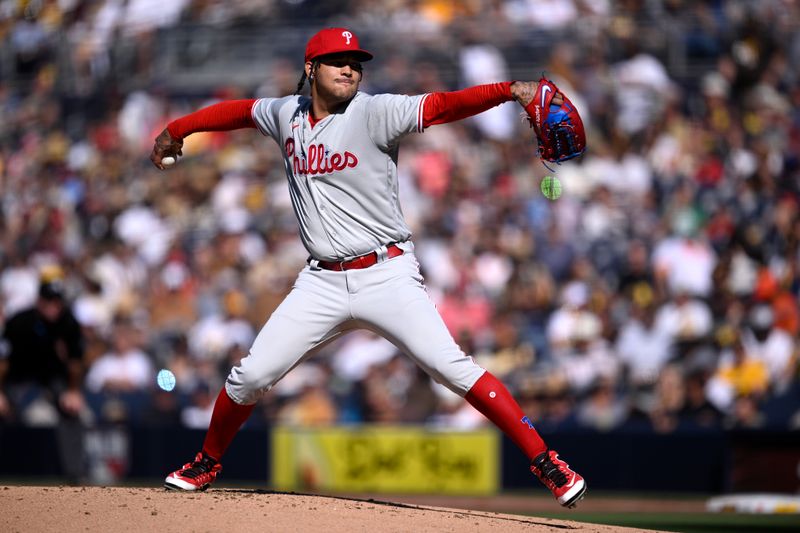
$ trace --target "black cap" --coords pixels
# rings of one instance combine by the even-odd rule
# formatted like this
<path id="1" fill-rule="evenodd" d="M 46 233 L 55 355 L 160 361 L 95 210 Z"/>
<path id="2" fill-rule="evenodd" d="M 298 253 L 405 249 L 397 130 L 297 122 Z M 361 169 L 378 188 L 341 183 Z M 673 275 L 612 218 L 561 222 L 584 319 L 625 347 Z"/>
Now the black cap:
<path id="1" fill-rule="evenodd" d="M 56 280 L 41 283 L 39 290 L 39 297 L 46 300 L 64 300 L 65 298 L 64 286 L 61 282 Z"/>

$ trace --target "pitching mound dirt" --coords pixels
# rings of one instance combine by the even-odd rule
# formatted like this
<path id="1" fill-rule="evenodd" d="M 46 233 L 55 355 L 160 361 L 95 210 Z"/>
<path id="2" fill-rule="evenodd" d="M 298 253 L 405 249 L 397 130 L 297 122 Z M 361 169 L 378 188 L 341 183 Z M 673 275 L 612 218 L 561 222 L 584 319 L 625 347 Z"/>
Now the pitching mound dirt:
<path id="1" fill-rule="evenodd" d="M 0 486 L 0 531 L 7 532 L 133 532 L 152 531 L 217 532 L 260 531 L 337 533 L 342 532 L 437 532 L 450 531 L 462 533 L 466 531 L 539 532 L 571 531 L 586 532 L 637 531 L 633 529 L 506 514 L 344 498 L 292 494 L 253 490 L 213 489 L 203 493 L 178 493 L 153 488 L 55 487 Z"/>

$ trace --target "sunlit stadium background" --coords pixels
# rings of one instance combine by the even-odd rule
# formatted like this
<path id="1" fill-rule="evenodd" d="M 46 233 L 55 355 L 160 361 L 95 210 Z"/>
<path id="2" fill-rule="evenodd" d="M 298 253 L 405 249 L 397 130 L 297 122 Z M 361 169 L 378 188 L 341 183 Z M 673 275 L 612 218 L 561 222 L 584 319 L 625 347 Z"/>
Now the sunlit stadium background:
<path id="1" fill-rule="evenodd" d="M 535 142 L 515 103 L 407 138 L 401 153 L 401 196 L 431 296 L 461 346 L 508 385 L 542 434 L 587 478 L 591 494 L 796 495 L 800 485 L 800 381 L 798 374 L 800 267 L 800 6 L 794 1 L 570 0 L 329 0 L 0 0 L 0 325 L 35 303 L 41 281 L 60 282 L 83 333 L 86 406 L 76 427 L 65 428 L 47 388 L 13 383 L 0 377 L 0 480 L 16 482 L 58 481 L 82 484 L 154 484 L 197 451 L 228 368 L 246 354 L 254 335 L 290 287 L 304 261 L 277 147 L 253 130 L 192 135 L 177 166 L 162 174 L 147 159 L 154 139 L 169 120 L 221 99 L 279 96 L 296 91 L 306 39 L 323 26 L 348 26 L 377 58 L 365 65 L 364 92 L 427 93 L 504 80 L 551 77 L 582 111 L 590 140 L 585 157 L 554 168 L 564 193 L 556 202 L 542 197 L 538 182 L 551 172 L 537 159 Z M 307 491 L 484 495 L 522 490 L 543 496 L 522 455 L 464 402 L 434 383 L 388 342 L 364 332 L 347 335 L 298 368 L 263 399 L 225 458 L 222 482 Z M 156 387 L 155 374 L 163 367 L 175 373 L 178 387 L 169 393 Z M 762 509 L 800 513 L 796 497 Z"/>

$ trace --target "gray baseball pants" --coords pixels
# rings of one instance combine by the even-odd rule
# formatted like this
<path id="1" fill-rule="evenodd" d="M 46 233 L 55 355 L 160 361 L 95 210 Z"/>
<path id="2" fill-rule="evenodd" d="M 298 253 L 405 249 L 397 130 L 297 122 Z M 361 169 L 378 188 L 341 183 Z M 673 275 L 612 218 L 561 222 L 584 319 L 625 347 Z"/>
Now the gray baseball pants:
<path id="1" fill-rule="evenodd" d="M 258 334 L 247 357 L 243 358 L 239 366 L 233 367 L 226 381 L 227 394 L 238 404 L 252 404 L 292 369 L 325 344 L 347 331 L 360 328 L 369 329 L 386 338 L 417 363 L 434 379 L 459 395 L 464 396 L 485 371 L 460 349 L 450 334 L 427 293 L 411 243 L 403 243 L 404 254 L 363 269 L 333 271 L 317 269 L 307 266 L 301 271 L 290 293 L 274 312 Z"/>

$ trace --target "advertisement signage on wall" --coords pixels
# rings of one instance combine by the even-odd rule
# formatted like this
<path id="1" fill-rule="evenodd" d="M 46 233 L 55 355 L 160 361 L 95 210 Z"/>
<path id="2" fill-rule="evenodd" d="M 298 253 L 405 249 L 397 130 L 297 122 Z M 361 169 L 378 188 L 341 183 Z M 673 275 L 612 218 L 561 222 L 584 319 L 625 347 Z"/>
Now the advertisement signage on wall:
<path id="1" fill-rule="evenodd" d="M 495 493 L 499 486 L 499 434 L 490 430 L 463 432 L 442 432 L 410 427 L 362 427 L 334 427 L 322 429 L 277 428 L 273 431 L 272 458 L 273 487 L 279 490 L 322 490 L 344 492 L 419 493 L 486 495 Z"/>

